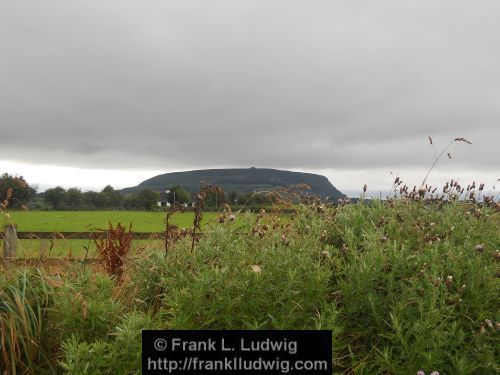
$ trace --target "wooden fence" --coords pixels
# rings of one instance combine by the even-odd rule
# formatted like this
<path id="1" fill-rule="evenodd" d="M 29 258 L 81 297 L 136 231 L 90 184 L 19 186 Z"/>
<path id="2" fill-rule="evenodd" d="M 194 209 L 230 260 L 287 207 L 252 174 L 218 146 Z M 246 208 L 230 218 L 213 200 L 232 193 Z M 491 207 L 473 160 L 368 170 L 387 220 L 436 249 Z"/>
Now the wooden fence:
<path id="1" fill-rule="evenodd" d="M 5 260 L 11 259 L 12 260 L 17 258 L 17 241 L 20 240 L 34 239 L 47 240 L 71 240 L 75 239 L 86 240 L 94 240 L 106 235 L 107 231 L 79 232 L 18 232 L 15 224 L 5 225 L 4 232 L 0 232 L 0 239 L 3 239 L 3 256 Z M 133 239 L 138 240 L 165 240 L 166 232 L 131 232 Z M 172 227 L 173 229 L 177 227 Z"/>

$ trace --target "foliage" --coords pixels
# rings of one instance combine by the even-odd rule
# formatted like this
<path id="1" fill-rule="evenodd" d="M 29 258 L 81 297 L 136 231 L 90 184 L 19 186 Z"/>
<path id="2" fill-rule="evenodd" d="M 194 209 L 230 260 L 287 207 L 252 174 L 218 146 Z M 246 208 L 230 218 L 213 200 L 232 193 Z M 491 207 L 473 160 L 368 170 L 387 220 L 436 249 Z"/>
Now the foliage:
<path id="1" fill-rule="evenodd" d="M 182 204 L 187 203 L 191 203 L 191 198 L 189 192 L 187 191 L 179 185 L 174 185 L 168 189 L 170 192 L 167 199 L 170 204 L 174 204 L 174 196 L 175 198 L 175 203 L 180 203 Z"/>
<path id="2" fill-rule="evenodd" d="M 100 339 L 89 342 L 81 339 L 75 335 L 64 341 L 63 345 L 64 357 L 59 363 L 67 375 L 93 374 L 97 375 L 104 374 L 125 374 L 138 373 L 141 366 L 142 347 L 141 344 L 141 329 L 159 329 L 158 325 L 147 315 L 134 312 L 126 315 L 120 325 L 115 328 L 111 335 L 111 339 L 106 341 Z"/>
<path id="3" fill-rule="evenodd" d="M 335 206 L 317 205 L 301 206 L 291 222 L 284 224 L 277 217 L 264 213 L 254 216 L 240 214 L 236 220 L 210 226 L 192 253 L 188 240 L 179 241 L 167 255 L 156 253 L 138 264 L 134 280 L 144 309 L 161 315 L 170 328 L 220 329 L 249 328 L 333 329 L 335 368 L 336 373 L 372 374 L 377 373 L 415 374 L 419 370 L 466 374 L 487 374 L 499 371 L 497 346 L 499 330 L 498 279 L 497 266 L 500 241 L 500 220 L 497 204 L 455 200 L 444 201 L 416 191 L 417 195 L 367 203 L 362 198 L 357 204 Z"/>
<path id="4" fill-rule="evenodd" d="M 113 281 L 108 276 L 86 270 L 86 271 L 76 270 L 79 272 L 73 277 L 68 277 L 56 291 L 54 295 L 54 306 L 51 313 L 52 329 L 62 339 L 68 339 L 74 335 L 83 340 L 106 339 L 119 319 L 121 307 L 113 298 Z"/>
<path id="5" fill-rule="evenodd" d="M 39 272 L 28 272 L 24 271 L 7 280 L 0 281 L 0 373 L 9 373 L 16 374 L 17 372 L 35 374 L 34 365 L 37 361 L 41 362 L 45 361 L 42 347 L 42 341 L 46 331 L 45 321 L 47 317 L 47 308 L 52 304 L 52 286 L 47 278 Z"/>
<path id="6" fill-rule="evenodd" d="M 47 355 L 57 371 L 71 374 L 132 373 L 140 371 L 140 328 L 248 329 L 328 329 L 333 331 L 334 372 L 340 374 L 416 374 L 420 370 L 445 374 L 492 374 L 500 372 L 498 349 L 500 326 L 498 295 L 498 268 L 500 241 L 500 210 L 497 202 L 482 195 L 481 187 L 462 187 L 453 181 L 437 196 L 430 187 L 410 190 L 397 181 L 394 186 L 395 196 L 385 201 L 365 201 L 362 196 L 356 204 L 327 205 L 315 202 L 293 206 L 295 213 L 287 217 L 261 210 L 257 215 L 226 210 L 221 221 L 206 223 L 199 241 L 193 247 L 189 236 L 173 243 L 166 255 L 161 245 L 151 246 L 141 259 L 127 267 L 122 284 L 115 284 L 110 277 L 94 271 L 71 270 L 57 285 L 33 282 L 22 305 L 41 312 L 42 319 L 26 318 L 42 328 L 42 334 L 31 333 L 18 313 L 19 308 L 11 302 L 6 318 L 17 320 L 15 339 L 28 344 L 26 337 L 34 337 L 40 351 L 33 356 L 30 348 L 17 356 L 19 369 L 47 367 Z M 2 300 L 13 301 L 10 285 L 23 285 L 23 276 L 17 276 L 17 281 L 1 281 Z M 202 223 L 198 214 L 196 225 Z"/>
<path id="7" fill-rule="evenodd" d="M 138 207 L 147 211 L 152 210 L 157 207 L 157 203 L 159 195 L 158 193 L 153 191 L 149 189 L 144 189 L 137 193 L 137 203 Z"/>
<path id="8" fill-rule="evenodd" d="M 127 232 L 125 227 L 118 223 L 114 229 L 112 222 L 109 222 L 109 226 L 107 230 L 103 231 L 103 235 L 95 239 L 97 251 L 105 268 L 109 275 L 114 277 L 120 283 L 124 269 L 125 258 L 131 249 L 132 236 L 131 227 L 131 223 Z"/>
<path id="9" fill-rule="evenodd" d="M 5 173 L 0 176 L 0 197 L 2 200 L 9 195 L 9 206 L 12 208 L 21 208 L 31 200 L 32 200 L 35 195 L 36 191 L 33 187 L 29 186 L 25 179 L 21 176 L 15 176 Z M 10 194 L 8 194 L 9 189 L 12 189 Z"/>
<path id="10" fill-rule="evenodd" d="M 69 188 L 66 192 L 66 203 L 68 208 L 72 210 L 75 210 L 83 206 L 83 198 L 84 197 L 82 191 L 78 188 Z"/>
<path id="11" fill-rule="evenodd" d="M 66 197 L 66 193 L 65 189 L 60 186 L 56 186 L 58 187 L 47 189 L 43 194 L 44 199 L 45 203 L 49 205 L 52 209 L 56 210 L 62 208 L 63 205 Z"/>

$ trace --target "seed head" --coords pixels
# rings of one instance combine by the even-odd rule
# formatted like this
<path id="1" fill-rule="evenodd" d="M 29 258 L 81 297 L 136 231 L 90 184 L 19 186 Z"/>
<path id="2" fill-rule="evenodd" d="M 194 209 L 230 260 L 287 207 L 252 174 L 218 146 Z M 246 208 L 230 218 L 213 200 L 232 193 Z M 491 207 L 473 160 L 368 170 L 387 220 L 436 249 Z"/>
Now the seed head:
<path id="1" fill-rule="evenodd" d="M 261 267 L 258 265 L 253 265 L 249 266 L 251 267 L 253 272 L 257 273 L 261 273 L 262 271 Z"/>
<path id="2" fill-rule="evenodd" d="M 447 278 L 445 282 L 445 283 L 448 288 L 452 286 L 451 285 L 453 284 L 453 277 L 451 276 L 447 276 Z"/>
<path id="3" fill-rule="evenodd" d="M 480 334 L 484 334 L 486 333 L 486 329 L 484 325 L 484 324 L 485 323 L 481 324 L 480 329 Z"/>
<path id="4" fill-rule="evenodd" d="M 343 255 L 347 255 L 348 251 L 349 251 L 349 247 L 345 244 L 343 244 L 340 250 L 341 254 Z"/>

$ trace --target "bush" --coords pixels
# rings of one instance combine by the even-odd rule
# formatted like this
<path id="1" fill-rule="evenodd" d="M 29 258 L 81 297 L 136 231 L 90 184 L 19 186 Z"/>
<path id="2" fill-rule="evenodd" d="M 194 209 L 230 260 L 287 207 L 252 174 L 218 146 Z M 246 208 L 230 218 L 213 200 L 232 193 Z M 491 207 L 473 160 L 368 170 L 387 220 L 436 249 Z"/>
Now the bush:
<path id="1" fill-rule="evenodd" d="M 147 315 L 136 313 L 132 313 L 124 317 L 120 325 L 116 327 L 112 333 L 112 339 L 107 341 L 101 340 L 97 340 L 90 343 L 81 339 L 77 336 L 73 335 L 63 343 L 64 356 L 60 363 L 60 365 L 68 375 L 77 375 L 86 374 L 90 375 L 107 374 L 125 374 L 140 373 L 142 354 L 141 329 L 158 329 L 158 325 Z"/>
<path id="2" fill-rule="evenodd" d="M 146 310 L 156 306 L 170 328 L 215 329 L 261 328 L 292 329 L 321 328 L 334 330 L 335 371 L 339 373 L 415 373 L 420 369 L 445 373 L 486 374 L 498 372 L 496 344 L 498 339 L 497 266 L 500 237 L 498 212 L 484 205 L 460 201 L 438 202 L 401 199 L 383 202 L 374 200 L 369 206 L 362 199 L 356 205 L 324 206 L 302 206 L 292 220 L 280 223 L 269 217 L 256 220 L 254 215 L 240 215 L 236 221 L 210 226 L 192 254 L 188 241 L 179 241 L 167 256 L 160 252 L 139 263 L 136 276 L 138 295 Z"/>
<path id="3" fill-rule="evenodd" d="M 92 273 L 89 271 L 79 273 L 74 279 L 67 279 L 57 290 L 55 294 L 55 301 L 51 319 L 54 325 L 54 328 L 62 339 L 68 338 L 75 334 L 79 339 L 91 341 L 97 338 L 106 339 L 113 328 L 118 321 L 121 307 L 113 298 L 113 281 L 107 276 L 97 273 Z"/>
<path id="4" fill-rule="evenodd" d="M 172 328 L 224 329 L 255 328 L 297 329 L 314 327 L 319 319 L 329 319 L 333 311 L 327 302 L 331 269 L 322 263 L 314 240 L 293 241 L 288 245 L 284 245 L 279 233 L 270 234 L 262 241 L 257 241 L 252 233 L 243 234 L 241 229 L 250 227 L 254 216 L 245 215 L 243 227 L 237 223 L 212 227 L 196 248 L 195 253 L 191 254 L 188 241 L 178 243 L 174 251 L 166 257 L 158 254 L 138 267 L 142 276 L 137 279 L 138 284 L 143 286 L 137 295 L 145 301 L 153 301 L 158 291 L 162 291 L 164 311 Z"/>

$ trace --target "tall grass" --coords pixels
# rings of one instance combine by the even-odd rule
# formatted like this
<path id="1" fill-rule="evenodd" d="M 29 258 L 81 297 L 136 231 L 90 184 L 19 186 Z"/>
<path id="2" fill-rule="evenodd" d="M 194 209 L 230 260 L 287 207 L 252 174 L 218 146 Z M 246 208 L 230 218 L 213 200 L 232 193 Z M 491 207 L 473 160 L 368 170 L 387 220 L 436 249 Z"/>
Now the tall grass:
<path id="1" fill-rule="evenodd" d="M 24 271 L 12 280 L 5 281 L 0 290 L 0 373 L 6 372 L 10 374 L 23 373 L 34 373 L 34 362 L 42 360 L 43 351 L 41 347 L 43 335 L 46 328 L 44 320 L 47 316 L 47 309 L 52 302 L 53 287 L 45 276 L 41 272 L 32 273 Z"/>

